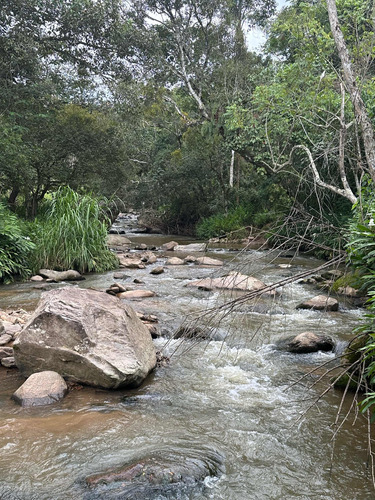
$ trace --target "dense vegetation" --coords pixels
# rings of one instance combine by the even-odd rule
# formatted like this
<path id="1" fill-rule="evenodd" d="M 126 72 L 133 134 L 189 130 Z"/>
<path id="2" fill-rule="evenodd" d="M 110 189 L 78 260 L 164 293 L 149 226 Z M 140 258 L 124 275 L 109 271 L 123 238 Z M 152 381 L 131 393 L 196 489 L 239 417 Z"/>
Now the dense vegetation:
<path id="1" fill-rule="evenodd" d="M 373 1 L 367 0 L 290 0 L 289 5 L 276 14 L 274 0 L 132 0 L 126 3 L 121 0 L 9 0 L 0 6 L 0 282 L 7 282 L 15 276 L 26 277 L 33 267 L 77 268 L 83 271 L 108 269 L 116 263 L 105 247 L 106 222 L 96 198 L 117 196 L 128 207 L 146 209 L 165 231 L 196 234 L 204 239 L 233 232 L 244 237 L 248 226 L 262 227 L 278 221 L 285 223 L 274 239 L 302 235 L 325 255 L 334 244 L 348 245 L 350 261 L 358 267 L 362 285 L 371 297 L 370 308 L 374 310 L 374 256 L 375 98 Z M 269 37 L 261 55 L 251 52 L 246 45 L 247 29 L 252 26 L 265 27 Z"/>

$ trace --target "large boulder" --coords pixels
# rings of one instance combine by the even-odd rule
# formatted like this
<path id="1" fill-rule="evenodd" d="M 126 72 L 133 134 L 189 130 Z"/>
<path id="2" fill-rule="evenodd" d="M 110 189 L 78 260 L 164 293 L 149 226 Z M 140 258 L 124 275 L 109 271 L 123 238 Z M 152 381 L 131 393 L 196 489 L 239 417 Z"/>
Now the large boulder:
<path id="1" fill-rule="evenodd" d="M 23 407 L 40 406 L 54 403 L 62 399 L 67 392 L 67 385 L 63 378 L 57 373 L 53 371 L 45 371 L 32 374 L 15 392 L 12 396 L 13 399 Z"/>
<path id="2" fill-rule="evenodd" d="M 73 281 L 84 280 L 85 278 L 77 271 L 73 270 L 61 271 L 61 272 L 53 270 L 45 269 L 40 269 L 38 274 L 44 278 L 52 280 L 57 282 L 64 281 Z"/>
<path id="3" fill-rule="evenodd" d="M 334 298 L 323 295 L 318 295 L 309 300 L 302 303 L 297 306 L 297 309 L 306 309 L 323 311 L 338 311 L 339 305 L 338 301 Z"/>
<path id="4" fill-rule="evenodd" d="M 44 370 L 54 370 L 65 378 L 76 382 L 110 389 L 128 386 L 133 387 L 139 385 L 156 365 L 156 354 L 148 331 L 131 307 L 117 298 L 102 292 L 68 287 L 43 293 L 40 303 L 14 344 L 14 354 L 17 365 L 25 376 Z"/>

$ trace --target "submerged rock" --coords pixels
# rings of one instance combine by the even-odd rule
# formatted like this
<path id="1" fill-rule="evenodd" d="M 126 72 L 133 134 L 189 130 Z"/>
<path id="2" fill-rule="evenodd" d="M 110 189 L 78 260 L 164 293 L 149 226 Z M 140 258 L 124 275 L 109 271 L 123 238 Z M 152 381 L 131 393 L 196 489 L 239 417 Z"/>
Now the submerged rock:
<path id="1" fill-rule="evenodd" d="M 320 351 L 331 351 L 334 349 L 335 345 L 334 341 L 328 336 L 322 335 L 318 335 L 312 332 L 303 332 L 297 336 L 287 344 L 287 350 L 292 353 L 308 353 Z"/>
<path id="2" fill-rule="evenodd" d="M 138 386 L 155 366 L 156 362 L 155 350 L 148 330 L 141 322 L 132 308 L 117 298 L 102 292 L 69 287 L 47 292 L 43 295 L 36 310 L 14 344 L 14 353 L 17 365 L 25 376 L 43 370 L 53 370 L 69 380 L 80 383 L 109 389 L 128 386 Z"/>
<path id="3" fill-rule="evenodd" d="M 338 311 L 339 305 L 338 301 L 334 298 L 323 295 L 319 295 L 314 297 L 311 299 L 300 304 L 295 308 L 300 309 L 309 309 L 313 310 Z"/>
<path id="4" fill-rule="evenodd" d="M 149 500 L 159 498 L 180 498 L 179 494 L 185 494 L 197 488 L 204 486 L 204 480 L 209 477 L 218 477 L 224 472 L 223 457 L 215 451 L 194 451 L 184 455 L 179 453 L 162 451 L 158 453 L 119 467 L 86 477 L 86 485 L 91 492 L 96 494 L 98 498 L 111 498 L 135 500 Z M 96 498 L 90 495 L 86 498 Z"/>
<path id="5" fill-rule="evenodd" d="M 46 405 L 54 403 L 62 399 L 67 392 L 67 385 L 63 378 L 57 373 L 53 371 L 44 371 L 42 372 L 34 373 L 22 384 L 12 396 L 13 399 L 22 406 L 26 407 Z"/>

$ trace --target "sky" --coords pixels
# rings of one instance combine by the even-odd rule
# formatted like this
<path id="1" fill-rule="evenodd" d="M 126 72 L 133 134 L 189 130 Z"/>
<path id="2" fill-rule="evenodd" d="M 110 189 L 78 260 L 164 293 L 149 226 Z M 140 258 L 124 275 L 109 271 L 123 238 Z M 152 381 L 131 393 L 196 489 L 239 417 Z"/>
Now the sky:
<path id="1" fill-rule="evenodd" d="M 247 45 L 249 49 L 256 52 L 261 51 L 261 46 L 266 42 L 266 37 L 263 31 L 257 28 L 252 30 L 246 35 Z M 278 10 L 280 10 L 289 3 L 289 0 L 277 0 L 277 6 Z"/>

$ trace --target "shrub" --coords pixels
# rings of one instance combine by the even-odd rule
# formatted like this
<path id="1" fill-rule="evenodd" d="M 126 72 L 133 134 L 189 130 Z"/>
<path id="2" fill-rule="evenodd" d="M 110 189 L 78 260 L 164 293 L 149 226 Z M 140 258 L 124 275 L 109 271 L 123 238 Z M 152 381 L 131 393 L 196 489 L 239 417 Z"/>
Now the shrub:
<path id="1" fill-rule="evenodd" d="M 34 255 L 34 265 L 36 269 L 43 268 L 49 268 L 58 270 L 75 269 L 81 272 L 102 272 L 116 267 L 118 263 L 117 257 L 107 248 L 107 228 L 110 220 L 105 216 L 98 199 L 91 194 L 81 195 L 69 188 L 65 187 L 59 189 L 53 196 L 43 219 L 34 222 L 35 232 L 35 237 L 37 244 Z"/>
<path id="2" fill-rule="evenodd" d="M 35 246 L 25 234 L 25 227 L 18 217 L 6 208 L 4 204 L 0 203 L 0 282 L 7 283 L 13 281 L 15 277 L 19 277 L 25 279 L 31 272 L 27 264 L 32 250 Z"/>
<path id="3" fill-rule="evenodd" d="M 214 237 L 222 237 L 229 236 L 230 233 L 235 232 L 235 238 L 238 238 L 246 236 L 246 231 L 244 227 L 248 216 L 246 211 L 241 205 L 235 209 L 230 211 L 226 214 L 213 215 L 210 217 L 204 219 L 196 226 L 196 233 L 199 238 L 204 239 L 208 239 Z"/>

